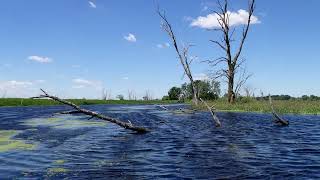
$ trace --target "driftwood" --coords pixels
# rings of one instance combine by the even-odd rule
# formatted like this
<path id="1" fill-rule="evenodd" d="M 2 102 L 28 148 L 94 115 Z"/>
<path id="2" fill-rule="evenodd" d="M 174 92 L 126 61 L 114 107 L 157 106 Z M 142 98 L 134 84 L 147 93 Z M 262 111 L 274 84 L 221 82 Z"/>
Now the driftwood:
<path id="1" fill-rule="evenodd" d="M 43 93 L 44 94 L 37 97 L 33 97 L 33 99 L 40 98 L 48 98 L 61 103 L 68 106 L 72 107 L 75 110 L 71 111 L 68 111 L 60 113 L 63 114 L 84 114 L 90 116 L 90 118 L 88 119 L 97 118 L 103 120 L 108 121 L 122 127 L 126 129 L 129 129 L 136 132 L 141 133 L 145 133 L 151 131 L 143 127 L 139 127 L 135 126 L 129 121 L 129 123 L 124 122 L 115 118 L 110 117 L 103 115 L 97 113 L 86 109 L 84 109 L 79 106 L 75 105 L 75 104 L 65 100 L 63 100 L 55 96 L 52 96 L 42 89 L 40 89 Z"/>
<path id="2" fill-rule="evenodd" d="M 215 126 L 217 127 L 221 127 L 221 123 L 219 119 L 215 114 L 217 113 L 214 112 L 214 108 L 210 107 L 206 102 L 201 99 L 203 98 L 200 98 L 200 100 L 207 108 L 210 112 L 214 121 L 215 121 Z"/>
<path id="3" fill-rule="evenodd" d="M 269 93 L 269 103 L 271 107 L 272 111 L 272 113 L 275 119 L 276 119 L 275 122 L 283 126 L 285 126 L 289 125 L 289 122 L 283 119 L 278 115 L 274 109 L 271 96 L 270 95 Z"/>

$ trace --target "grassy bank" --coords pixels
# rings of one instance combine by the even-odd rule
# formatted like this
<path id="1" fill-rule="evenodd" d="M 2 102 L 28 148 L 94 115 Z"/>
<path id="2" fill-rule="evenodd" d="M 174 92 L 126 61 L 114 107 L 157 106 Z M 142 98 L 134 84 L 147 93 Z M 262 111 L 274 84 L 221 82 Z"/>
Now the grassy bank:
<path id="1" fill-rule="evenodd" d="M 271 109 L 268 101 L 263 100 L 245 99 L 237 102 L 233 104 L 229 104 L 224 99 L 213 101 L 208 101 L 209 106 L 213 106 L 220 111 L 227 111 L 248 112 L 271 112 Z M 320 102 L 319 100 L 315 101 L 307 100 L 274 100 L 273 102 L 275 110 L 279 113 L 292 114 L 320 114 Z M 201 109 L 205 109 L 205 107 L 201 105 L 199 108 Z"/>
<path id="2" fill-rule="evenodd" d="M 124 105 L 131 104 L 170 104 L 177 103 L 177 101 L 172 101 L 152 100 L 148 101 L 138 100 L 97 100 L 77 99 L 69 99 L 68 101 L 72 102 L 78 105 L 84 105 L 105 104 L 126 104 Z M 45 99 L 31 99 L 11 98 L 0 98 L 0 107 L 21 106 L 42 106 L 55 105 L 59 105 L 61 104 L 54 101 Z"/>

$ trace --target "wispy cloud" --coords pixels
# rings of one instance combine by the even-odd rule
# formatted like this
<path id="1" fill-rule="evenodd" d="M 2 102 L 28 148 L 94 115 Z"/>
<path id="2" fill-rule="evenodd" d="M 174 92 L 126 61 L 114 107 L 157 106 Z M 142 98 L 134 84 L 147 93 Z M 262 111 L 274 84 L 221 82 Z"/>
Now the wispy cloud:
<path id="1" fill-rule="evenodd" d="M 92 8 L 96 8 L 96 4 L 92 1 L 88 1 L 90 7 Z"/>
<path id="2" fill-rule="evenodd" d="M 92 87 L 98 89 L 100 89 L 102 87 L 102 83 L 100 81 L 90 80 L 85 79 L 81 78 L 77 78 L 72 80 L 73 84 L 72 88 L 77 88 L 75 89 L 83 88 Z"/>
<path id="3" fill-rule="evenodd" d="M 130 33 L 126 36 L 124 36 L 124 39 L 130 42 L 136 42 L 137 40 L 134 34 Z"/>
<path id="4" fill-rule="evenodd" d="M 41 63 L 51 63 L 53 60 L 51 58 L 42 56 L 32 55 L 34 56 L 29 56 L 28 58 L 29 60 Z"/>
<path id="5" fill-rule="evenodd" d="M 170 47 L 170 44 L 168 43 L 165 43 L 161 44 L 157 44 L 157 47 L 160 48 L 165 48 Z"/>
<path id="6" fill-rule="evenodd" d="M 201 11 L 203 12 L 208 10 L 209 8 L 209 7 L 205 5 L 202 9 Z"/>
<path id="7" fill-rule="evenodd" d="M 195 74 L 194 79 L 194 80 L 198 80 L 205 81 L 210 80 L 210 78 L 207 74 L 201 73 L 197 74 Z"/>
<path id="8" fill-rule="evenodd" d="M 37 87 L 38 83 L 37 81 L 25 81 L 13 80 L 10 80 L 6 81 L 0 81 L 0 96 L 3 97 L 28 97 L 35 96 L 37 92 L 38 86 Z"/>
<path id="9" fill-rule="evenodd" d="M 193 19 L 190 25 L 194 27 L 204 28 L 207 29 L 211 29 L 220 27 L 220 25 L 218 19 L 220 19 L 219 15 L 215 13 L 211 13 L 213 14 L 209 14 L 206 16 L 200 16 L 195 19 Z M 226 13 L 229 15 L 229 22 L 230 26 L 236 26 L 246 24 L 248 20 L 249 14 L 246 10 L 241 9 L 236 12 L 227 11 L 229 12 Z M 251 18 L 251 24 L 256 24 L 260 23 L 260 22 L 258 18 L 259 17 L 253 16 Z"/>

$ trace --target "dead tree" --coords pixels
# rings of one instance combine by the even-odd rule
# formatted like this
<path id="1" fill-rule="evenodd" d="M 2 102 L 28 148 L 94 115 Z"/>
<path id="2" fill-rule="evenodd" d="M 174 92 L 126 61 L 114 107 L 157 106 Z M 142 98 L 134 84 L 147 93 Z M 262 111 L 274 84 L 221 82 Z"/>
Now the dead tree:
<path id="1" fill-rule="evenodd" d="M 150 91 L 151 90 L 146 90 L 144 97 L 143 95 L 143 100 L 144 100 L 148 101 L 153 99 L 152 94 Z"/>
<path id="2" fill-rule="evenodd" d="M 106 90 L 108 89 L 103 88 L 102 91 L 102 100 L 106 100 L 111 99 L 111 91 Z"/>
<path id="3" fill-rule="evenodd" d="M 248 15 L 248 19 L 246 23 L 243 27 L 243 30 L 240 37 L 239 42 L 239 47 L 234 47 L 232 42 L 235 41 L 233 36 L 236 29 L 230 23 L 230 13 L 228 10 L 228 0 L 224 0 L 224 3 L 222 3 L 218 0 L 218 11 L 214 11 L 218 18 L 217 20 L 219 24 L 219 28 L 213 30 L 221 32 L 223 37 L 220 41 L 210 40 L 213 43 L 219 47 L 225 54 L 225 56 L 212 60 L 208 61 L 212 66 L 216 66 L 221 63 L 227 65 L 226 67 L 216 72 L 216 78 L 225 77 L 228 83 L 228 103 L 234 103 L 236 96 L 236 91 L 234 86 L 235 82 L 235 76 L 238 70 L 243 64 L 244 60 L 240 60 L 240 56 L 242 51 L 245 40 L 246 40 L 250 25 L 251 19 L 255 9 L 255 0 L 249 0 Z M 243 78 L 246 79 L 248 78 Z"/>
<path id="4" fill-rule="evenodd" d="M 271 96 L 270 95 L 269 93 L 269 103 L 271 107 L 272 111 L 272 113 L 275 119 L 275 123 L 277 123 L 283 126 L 285 126 L 289 125 L 289 122 L 283 119 L 278 115 L 274 109 Z"/>
<path id="5" fill-rule="evenodd" d="M 137 100 L 137 97 L 134 91 L 132 90 L 128 90 L 128 100 Z"/>
<path id="6" fill-rule="evenodd" d="M 199 98 L 197 94 L 197 90 L 195 86 L 194 79 L 191 72 L 190 65 L 194 59 L 194 58 L 189 57 L 189 50 L 191 46 L 192 45 L 182 46 L 182 47 L 178 45 L 176 37 L 173 31 L 172 27 L 167 18 L 164 11 L 162 13 L 158 7 L 157 12 L 161 19 L 162 21 L 162 25 L 161 23 L 162 28 L 168 35 L 170 39 L 171 40 L 177 54 L 181 64 L 184 70 L 184 75 L 186 75 L 190 81 L 191 87 L 192 87 L 191 92 L 192 90 L 193 103 L 196 105 L 198 105 Z"/>
<path id="7" fill-rule="evenodd" d="M 115 118 L 110 117 L 85 109 L 84 109 L 79 106 L 75 105 L 75 104 L 65 100 L 59 98 L 55 96 L 50 95 L 45 91 L 42 89 L 40 89 L 43 93 L 44 94 L 37 97 L 34 97 L 31 99 L 48 98 L 58 102 L 71 107 L 75 110 L 71 111 L 63 112 L 63 114 L 83 114 L 91 117 L 88 119 L 96 118 L 110 122 L 122 127 L 126 129 L 129 129 L 138 133 L 145 133 L 150 131 L 147 128 L 134 126 L 128 119 L 128 123 L 122 121 Z"/>
<path id="8" fill-rule="evenodd" d="M 221 123 L 219 119 L 215 114 L 216 114 L 214 110 L 216 109 L 214 107 L 210 107 L 206 102 L 201 99 L 203 98 L 200 98 L 201 102 L 205 105 L 210 112 L 214 121 L 215 121 L 215 126 L 217 127 L 221 127 Z"/>

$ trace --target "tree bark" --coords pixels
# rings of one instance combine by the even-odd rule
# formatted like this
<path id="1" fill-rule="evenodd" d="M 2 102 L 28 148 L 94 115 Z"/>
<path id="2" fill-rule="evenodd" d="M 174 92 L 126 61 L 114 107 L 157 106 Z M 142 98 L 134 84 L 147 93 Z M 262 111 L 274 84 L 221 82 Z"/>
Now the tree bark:
<path id="1" fill-rule="evenodd" d="M 44 94 L 37 97 L 33 97 L 33 99 L 40 98 L 48 98 L 61 103 L 68 106 L 72 107 L 74 110 L 75 111 L 71 111 L 63 112 L 63 114 L 74 114 L 79 113 L 87 115 L 92 117 L 89 119 L 96 118 L 103 120 L 108 121 L 122 127 L 126 129 L 129 129 L 136 132 L 141 133 L 145 133 L 151 131 L 143 127 L 139 127 L 135 126 L 129 121 L 129 123 L 124 122 L 115 118 L 110 117 L 85 109 L 81 108 L 81 107 L 74 104 L 68 101 L 57 98 L 59 97 L 49 95 L 47 92 L 42 89 L 41 90 L 43 93 Z"/>

